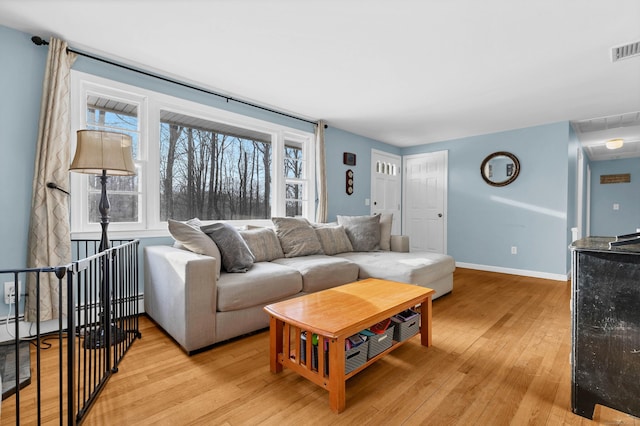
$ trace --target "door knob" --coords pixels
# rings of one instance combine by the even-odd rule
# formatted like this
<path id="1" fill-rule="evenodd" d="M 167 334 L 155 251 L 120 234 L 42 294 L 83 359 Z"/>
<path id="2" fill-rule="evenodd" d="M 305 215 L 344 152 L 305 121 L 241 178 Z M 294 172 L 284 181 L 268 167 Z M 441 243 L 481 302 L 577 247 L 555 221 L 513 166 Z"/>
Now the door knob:
<path id="1" fill-rule="evenodd" d="M 442 213 L 439 213 L 438 216 L 439 217 L 441 218 L 443 216 Z"/>

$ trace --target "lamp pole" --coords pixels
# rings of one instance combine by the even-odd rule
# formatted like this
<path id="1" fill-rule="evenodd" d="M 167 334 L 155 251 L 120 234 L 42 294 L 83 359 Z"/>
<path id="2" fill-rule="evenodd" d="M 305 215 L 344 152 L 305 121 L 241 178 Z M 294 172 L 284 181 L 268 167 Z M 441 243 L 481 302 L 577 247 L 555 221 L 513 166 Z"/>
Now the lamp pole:
<path id="1" fill-rule="evenodd" d="M 101 196 L 99 204 L 99 211 L 101 215 L 101 230 L 102 228 L 101 240 L 99 248 L 99 251 L 102 252 L 110 247 L 110 243 L 108 238 L 107 231 L 109 224 L 109 216 L 110 204 L 108 199 L 106 187 L 108 178 L 107 171 L 103 169 L 100 177 L 101 185 Z"/>

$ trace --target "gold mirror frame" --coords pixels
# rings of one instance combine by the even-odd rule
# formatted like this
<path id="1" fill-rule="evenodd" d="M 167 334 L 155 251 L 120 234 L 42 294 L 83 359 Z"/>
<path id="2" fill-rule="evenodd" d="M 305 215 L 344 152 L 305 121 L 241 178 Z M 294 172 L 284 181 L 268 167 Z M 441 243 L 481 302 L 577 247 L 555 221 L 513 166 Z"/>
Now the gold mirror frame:
<path id="1" fill-rule="evenodd" d="M 520 172 L 520 164 L 518 158 L 511 153 L 503 151 L 495 152 L 487 156 L 483 161 L 480 167 L 481 176 L 488 185 L 499 187 L 505 186 L 516 180 Z M 500 157 L 505 157 L 511 162 L 500 164 L 505 166 L 504 174 L 501 173 L 497 176 L 494 176 L 492 159 L 494 163 Z M 506 179 L 499 179 L 503 174 Z"/>

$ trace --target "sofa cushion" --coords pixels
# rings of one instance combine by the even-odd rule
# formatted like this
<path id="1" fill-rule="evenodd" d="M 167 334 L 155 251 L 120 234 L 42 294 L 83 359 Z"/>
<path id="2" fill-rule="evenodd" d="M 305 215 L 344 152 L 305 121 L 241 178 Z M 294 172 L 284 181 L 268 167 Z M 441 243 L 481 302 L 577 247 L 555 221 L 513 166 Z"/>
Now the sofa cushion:
<path id="1" fill-rule="evenodd" d="M 240 234 L 247 244 L 247 245 L 255 258 L 254 262 L 270 261 L 275 259 L 284 257 L 283 251 L 277 236 L 273 230 L 269 228 L 249 228 L 251 229 L 238 231 Z"/>
<path id="2" fill-rule="evenodd" d="M 352 244 L 354 251 L 359 252 L 378 250 L 380 247 L 380 215 L 366 216 L 345 216 L 337 215 L 338 224 L 344 226 L 346 232 Z"/>
<path id="3" fill-rule="evenodd" d="M 251 269 L 244 274 L 222 273 L 217 283 L 217 311 L 223 312 L 237 310 L 259 305 L 265 305 L 299 293 L 302 289 L 302 277 L 297 270 L 270 262 L 256 262 Z"/>
<path id="4" fill-rule="evenodd" d="M 393 214 L 380 214 L 380 241 L 379 246 L 380 250 L 391 250 L 391 238 L 392 226 Z"/>
<path id="5" fill-rule="evenodd" d="M 360 253 L 356 252 L 339 254 L 335 256 L 349 260 L 359 266 L 359 278 L 364 279 L 372 277 L 414 284 L 429 287 L 429 283 L 455 271 L 455 260 L 449 255 L 425 252 L 400 253 L 396 252 L 379 251 L 375 252 Z"/>
<path id="6" fill-rule="evenodd" d="M 222 257 L 222 265 L 227 272 L 247 272 L 252 266 L 254 261 L 254 257 L 238 230 L 226 223 L 219 222 L 201 227 L 202 231 L 211 237 L 220 250 Z"/>
<path id="7" fill-rule="evenodd" d="M 319 254 L 323 254 L 322 247 L 313 228 L 306 219 L 302 218 L 280 217 L 274 217 L 272 220 L 275 226 L 275 230 L 283 250 L 286 258 Z"/>
<path id="8" fill-rule="evenodd" d="M 170 219 L 168 219 L 168 228 L 170 233 L 176 242 L 176 246 L 180 248 L 185 248 L 195 253 L 206 255 L 216 258 L 217 262 L 217 277 L 220 276 L 222 261 L 219 249 L 214 241 L 200 229 L 201 223 L 198 218 L 193 218 L 186 222 L 182 222 Z"/>
<path id="9" fill-rule="evenodd" d="M 345 231 L 344 227 L 337 225 L 339 226 L 331 226 L 315 227 L 315 231 L 321 244 L 324 254 L 329 255 L 353 251 L 353 248 L 349 239 Z"/>
<path id="10" fill-rule="evenodd" d="M 357 265 L 343 258 L 332 256 L 318 255 L 290 258 L 285 258 L 274 260 L 273 263 L 277 263 L 298 270 L 302 276 L 302 291 L 309 293 L 356 281 L 358 277 L 358 271 L 359 269 Z"/>

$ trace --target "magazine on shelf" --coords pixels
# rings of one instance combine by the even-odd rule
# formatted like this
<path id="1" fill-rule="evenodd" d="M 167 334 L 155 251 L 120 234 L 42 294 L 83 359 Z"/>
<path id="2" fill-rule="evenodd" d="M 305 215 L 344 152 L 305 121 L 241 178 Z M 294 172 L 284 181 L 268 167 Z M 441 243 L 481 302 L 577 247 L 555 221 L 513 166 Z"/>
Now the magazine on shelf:
<path id="1" fill-rule="evenodd" d="M 374 325 L 369 328 L 370 331 L 376 334 L 382 334 L 386 331 L 390 324 L 391 320 L 392 319 L 388 318 Z"/>
<path id="2" fill-rule="evenodd" d="M 360 334 L 356 334 L 347 338 L 345 342 L 345 349 L 349 349 L 354 348 L 360 345 L 365 341 L 361 335 Z"/>

